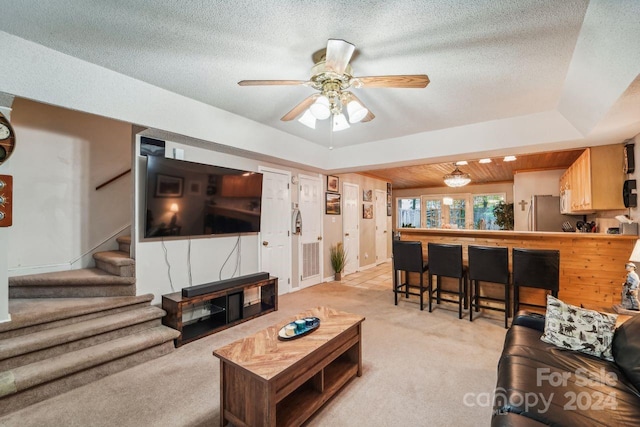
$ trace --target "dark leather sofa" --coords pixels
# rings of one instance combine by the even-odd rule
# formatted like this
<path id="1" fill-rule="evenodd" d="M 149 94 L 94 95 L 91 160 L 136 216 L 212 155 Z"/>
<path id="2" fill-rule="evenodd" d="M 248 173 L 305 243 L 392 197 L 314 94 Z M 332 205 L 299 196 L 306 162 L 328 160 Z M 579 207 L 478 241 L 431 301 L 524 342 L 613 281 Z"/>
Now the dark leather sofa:
<path id="1" fill-rule="evenodd" d="M 613 340 L 614 363 L 581 352 L 560 348 L 540 340 L 544 327 L 544 316 L 532 313 L 519 312 L 506 335 L 503 352 L 499 361 L 497 386 L 494 397 L 494 410 L 491 423 L 492 427 L 503 426 L 636 426 L 640 425 L 640 322 L 640 315 L 635 316 L 617 328 Z"/>

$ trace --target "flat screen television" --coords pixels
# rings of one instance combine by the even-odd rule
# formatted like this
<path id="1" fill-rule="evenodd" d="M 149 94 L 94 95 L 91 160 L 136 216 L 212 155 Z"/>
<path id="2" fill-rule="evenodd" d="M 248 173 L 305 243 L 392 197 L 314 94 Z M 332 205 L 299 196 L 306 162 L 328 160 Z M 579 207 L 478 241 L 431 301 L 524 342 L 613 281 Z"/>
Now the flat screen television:
<path id="1" fill-rule="evenodd" d="M 146 171 L 144 237 L 149 238 L 169 236 L 194 236 L 260 232 L 261 203 L 263 174 L 259 173 L 154 156 L 148 156 Z"/>

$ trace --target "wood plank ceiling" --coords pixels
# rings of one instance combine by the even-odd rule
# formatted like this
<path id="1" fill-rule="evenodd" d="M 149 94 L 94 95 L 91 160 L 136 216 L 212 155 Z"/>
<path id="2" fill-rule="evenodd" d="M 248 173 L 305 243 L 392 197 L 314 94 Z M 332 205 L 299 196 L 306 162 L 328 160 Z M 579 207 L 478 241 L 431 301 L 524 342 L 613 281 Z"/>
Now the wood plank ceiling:
<path id="1" fill-rule="evenodd" d="M 493 157 L 491 163 L 480 163 L 476 160 L 467 160 L 469 165 L 459 166 L 460 170 L 471 175 L 472 182 L 468 185 L 504 182 L 512 182 L 514 174 L 518 172 L 547 170 L 568 168 L 580 155 L 585 149 L 570 150 L 523 155 L 519 155 L 515 161 L 505 162 L 502 157 Z M 426 164 L 380 169 L 368 171 L 362 174 L 391 182 L 394 189 L 444 187 L 443 176 L 450 173 L 455 169 L 453 163 Z"/>

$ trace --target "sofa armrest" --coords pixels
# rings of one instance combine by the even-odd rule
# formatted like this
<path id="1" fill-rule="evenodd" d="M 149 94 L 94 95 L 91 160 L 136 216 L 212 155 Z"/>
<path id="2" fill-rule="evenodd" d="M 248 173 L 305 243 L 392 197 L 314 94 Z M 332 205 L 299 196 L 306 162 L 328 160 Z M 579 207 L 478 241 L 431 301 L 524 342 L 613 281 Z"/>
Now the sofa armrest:
<path id="1" fill-rule="evenodd" d="M 517 325 L 523 326 L 537 330 L 543 333 L 545 325 L 545 316 L 541 314 L 528 311 L 522 310 L 517 313 L 512 322 L 512 326 Z"/>

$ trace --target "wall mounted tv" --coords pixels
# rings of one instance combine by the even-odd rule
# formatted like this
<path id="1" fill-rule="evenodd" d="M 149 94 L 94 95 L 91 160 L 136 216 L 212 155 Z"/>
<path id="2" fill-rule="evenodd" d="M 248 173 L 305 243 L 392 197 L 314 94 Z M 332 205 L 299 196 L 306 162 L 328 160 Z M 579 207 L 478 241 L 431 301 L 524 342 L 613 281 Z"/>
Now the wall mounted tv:
<path id="1" fill-rule="evenodd" d="M 169 236 L 195 236 L 260 232 L 261 200 L 263 175 L 258 173 L 148 155 L 147 162 L 145 198 L 146 212 L 144 224 L 144 237 L 149 238 Z"/>

